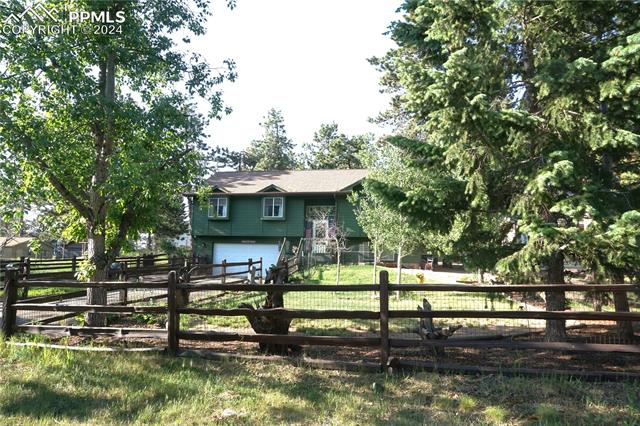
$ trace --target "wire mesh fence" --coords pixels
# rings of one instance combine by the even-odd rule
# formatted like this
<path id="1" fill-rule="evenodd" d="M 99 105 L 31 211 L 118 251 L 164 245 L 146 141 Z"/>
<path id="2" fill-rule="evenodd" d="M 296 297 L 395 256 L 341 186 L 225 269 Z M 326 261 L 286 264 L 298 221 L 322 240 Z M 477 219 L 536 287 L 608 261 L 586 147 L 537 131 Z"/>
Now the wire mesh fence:
<path id="1" fill-rule="evenodd" d="M 381 356 L 384 339 L 390 343 L 392 355 L 409 359 L 440 359 L 446 354 L 447 359 L 481 363 L 482 356 L 511 362 L 521 357 L 531 363 L 530 353 L 545 354 L 548 362 L 562 360 L 564 353 L 554 358 L 553 351 L 581 351 L 599 362 L 608 361 L 597 352 L 640 352 L 640 339 L 632 332 L 640 319 L 640 304 L 637 287 L 631 286 L 574 286 L 560 290 L 566 297 L 566 309 L 547 309 L 543 286 L 525 286 L 397 285 L 385 285 L 389 292 L 373 285 L 273 284 L 221 284 L 219 279 L 202 278 L 194 282 L 187 280 L 176 284 L 176 273 L 171 273 L 174 279 L 121 284 L 108 289 L 106 306 L 134 307 L 138 309 L 108 311 L 109 327 L 153 328 L 166 331 L 173 311 L 178 321 L 177 338 L 185 341 L 185 346 L 208 347 L 234 353 L 259 353 L 274 342 L 304 346 L 304 353 L 311 356 L 369 359 Z M 37 310 L 31 310 L 18 301 L 16 324 L 63 324 L 82 325 L 83 313 L 91 308 L 83 295 L 48 301 Z M 548 344 L 547 328 L 550 321 L 561 321 L 565 331 L 561 347 Z M 274 331 L 256 329 L 255 319 L 265 323 L 278 318 L 285 328 Z M 616 312 L 616 301 L 621 293 L 625 293 L 629 313 Z M 78 306 L 78 311 L 67 312 L 59 306 Z"/>

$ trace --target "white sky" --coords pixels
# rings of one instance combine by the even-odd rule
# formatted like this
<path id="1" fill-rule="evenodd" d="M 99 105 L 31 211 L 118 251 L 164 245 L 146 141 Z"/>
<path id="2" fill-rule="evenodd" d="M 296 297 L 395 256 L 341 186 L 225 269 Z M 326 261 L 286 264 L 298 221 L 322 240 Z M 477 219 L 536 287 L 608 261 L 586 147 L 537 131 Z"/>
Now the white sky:
<path id="1" fill-rule="evenodd" d="M 259 124 L 268 109 L 272 107 L 282 110 L 288 135 L 299 146 L 310 140 L 321 123 L 337 122 L 341 131 L 348 134 L 371 132 L 381 136 L 383 130 L 367 121 L 388 107 L 388 96 L 379 93 L 378 81 L 381 75 L 365 60 L 372 56 L 381 56 L 395 44 L 388 37 L 382 34 L 393 20 L 401 0 L 237 0 L 237 6 L 233 11 L 226 8 L 226 0 L 215 0 L 213 4 L 213 15 L 209 18 L 207 35 L 192 41 L 192 48 L 205 55 L 211 66 L 218 66 L 225 57 L 236 61 L 238 76 L 236 82 L 223 85 L 225 103 L 234 110 L 220 121 L 213 121 L 208 130 L 210 145 L 221 145 L 236 149 L 243 148 L 262 134 Z"/>

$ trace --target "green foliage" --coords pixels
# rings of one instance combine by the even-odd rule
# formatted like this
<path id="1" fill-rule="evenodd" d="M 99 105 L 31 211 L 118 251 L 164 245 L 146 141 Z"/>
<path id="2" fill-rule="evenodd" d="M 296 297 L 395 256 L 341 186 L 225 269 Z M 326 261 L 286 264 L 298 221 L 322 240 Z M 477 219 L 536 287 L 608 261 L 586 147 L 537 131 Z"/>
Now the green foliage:
<path id="1" fill-rule="evenodd" d="M 79 281 L 83 281 L 87 282 L 91 280 L 91 277 L 95 276 L 96 270 L 96 265 L 88 259 L 85 259 L 78 263 L 77 267 L 77 271 L 75 274 L 75 278 Z"/>
<path id="2" fill-rule="evenodd" d="M 126 18 L 121 34 L 97 35 L 90 31 L 54 34 L 0 34 L 0 174 L 4 189 L 0 195 L 3 216 L 41 205 L 64 230 L 68 240 L 94 240 L 95 258 L 103 267 L 107 258 L 118 254 L 125 240 L 157 226 L 158 215 L 184 189 L 198 184 L 206 169 L 206 146 L 203 141 L 205 128 L 210 118 L 218 118 L 226 111 L 216 86 L 224 80 L 235 78 L 233 61 L 226 60 L 221 68 L 210 67 L 201 56 L 187 49 L 190 35 L 203 36 L 209 10 L 208 2 L 198 1 L 191 5 L 181 2 L 141 2 L 121 1 L 101 2 L 48 0 L 45 5 L 60 10 L 123 11 Z M 18 1 L 0 6 L 1 16 L 22 12 L 23 7 Z M 197 112 L 201 99 L 210 107 L 207 116 Z M 175 37 L 176 32 L 183 34 L 182 41 Z"/>
<path id="3" fill-rule="evenodd" d="M 423 236 L 420 227 L 411 222 L 407 214 L 394 208 L 375 190 L 381 186 L 388 188 L 397 188 L 398 192 L 404 190 L 408 191 L 411 184 L 416 178 L 414 173 L 404 165 L 401 155 L 401 151 L 393 146 L 384 145 L 376 149 L 372 149 L 363 158 L 370 172 L 363 185 L 363 191 L 355 193 L 350 196 L 350 201 L 354 204 L 356 217 L 359 224 L 376 247 L 379 254 L 384 250 L 400 253 L 402 257 L 423 244 Z"/>
<path id="4" fill-rule="evenodd" d="M 372 135 L 360 135 L 350 137 L 340 132 L 336 123 L 322 124 L 319 130 L 314 133 L 313 142 L 304 145 L 304 164 L 306 168 L 313 169 L 355 169 L 364 167 L 360 155 L 372 141 Z"/>
<path id="5" fill-rule="evenodd" d="M 261 125 L 264 129 L 264 133 L 261 139 L 252 142 L 245 152 L 245 161 L 250 164 L 255 164 L 255 170 L 288 170 L 296 168 L 297 163 L 293 149 L 295 144 L 287 137 L 283 117 L 281 111 L 272 108 L 267 113 Z"/>
<path id="6" fill-rule="evenodd" d="M 372 188 L 425 229 L 445 235 L 453 248 L 477 266 L 489 267 L 499 261 L 501 271 L 513 277 L 541 272 L 558 257 L 571 256 L 596 269 L 624 269 L 629 275 L 638 272 L 637 237 L 632 218 L 640 211 L 640 129 L 637 118 L 640 111 L 638 96 L 639 42 L 637 5 L 632 2 L 556 2 L 505 1 L 444 3 L 430 0 L 407 0 L 401 8 L 403 18 L 391 26 L 391 35 L 399 47 L 372 61 L 384 74 L 382 84 L 395 97 L 390 110 L 377 119 L 395 125 L 400 135 L 387 140 L 405 152 L 410 167 L 421 175 L 408 189 L 378 184 Z"/>

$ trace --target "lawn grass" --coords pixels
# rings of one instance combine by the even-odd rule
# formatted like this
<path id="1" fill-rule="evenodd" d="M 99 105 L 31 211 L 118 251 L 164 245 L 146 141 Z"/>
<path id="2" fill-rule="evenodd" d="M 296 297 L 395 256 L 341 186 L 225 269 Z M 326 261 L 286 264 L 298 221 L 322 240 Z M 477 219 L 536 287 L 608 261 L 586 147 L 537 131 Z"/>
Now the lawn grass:
<path id="1" fill-rule="evenodd" d="M 76 292 L 80 289 L 76 288 L 52 287 L 33 287 L 28 289 L 28 298 L 36 297 L 53 295 L 64 294 L 72 292 Z"/>
<path id="2" fill-rule="evenodd" d="M 434 310 L 484 310 L 518 310 L 518 304 L 500 294 L 484 294 L 469 292 L 431 292 L 429 283 L 424 283 L 424 291 L 392 292 L 389 302 L 390 310 L 416 310 L 426 296 Z M 287 292 L 284 296 L 284 306 L 288 309 L 315 310 L 349 310 L 378 311 L 380 304 L 378 292 L 374 291 L 306 291 L 304 292 Z M 325 320 L 293 319 L 291 331 L 315 335 L 346 336 L 362 332 L 377 332 L 379 324 L 377 320 Z M 249 327 L 247 318 L 239 316 L 216 316 L 204 317 L 181 315 L 181 325 L 182 329 L 196 329 L 222 327 L 236 329 L 245 329 Z M 248 303 L 254 306 L 264 303 L 264 293 L 258 292 L 227 293 L 229 294 L 198 306 L 212 308 L 236 308 L 242 303 Z M 371 284 L 372 265 L 344 265 L 341 275 L 343 283 L 360 284 Z M 312 269 L 308 277 L 291 280 L 314 286 L 335 284 L 335 265 L 326 265 Z M 487 327 L 509 323 L 515 325 L 515 320 L 505 321 L 501 319 L 465 319 L 461 324 L 460 319 L 440 319 L 436 322 L 441 326 L 452 325 L 463 325 L 467 327 Z M 390 329 L 392 333 L 412 333 L 418 329 L 418 320 L 406 319 L 398 319 L 391 322 Z M 402 273 L 403 283 L 416 283 L 416 278 L 413 274 Z M 389 271 L 391 282 L 396 278 L 395 271 L 388 268 L 377 268 Z"/>
<path id="3" fill-rule="evenodd" d="M 210 424 L 344 424 L 348 425 L 477 424 L 636 424 L 640 423 L 639 383 L 590 383 L 558 378 L 510 378 L 493 375 L 474 376 L 440 375 L 429 373 L 395 376 L 379 374 L 313 370 L 301 367 L 254 362 L 217 362 L 198 359 L 171 358 L 164 355 L 83 353 L 67 351 L 12 347 L 0 342 L 0 424 Z"/>
<path id="4" fill-rule="evenodd" d="M 373 265 L 341 265 L 340 284 L 373 284 Z M 296 275 L 292 281 L 298 280 L 305 283 L 322 284 L 336 284 L 336 265 L 321 265 L 312 268 L 302 276 Z M 397 272 L 395 268 L 377 267 L 377 274 L 379 277 L 379 272 L 383 270 L 388 271 L 390 283 L 397 283 Z M 418 281 L 415 274 L 403 272 L 401 276 L 403 284 L 416 284 Z"/>

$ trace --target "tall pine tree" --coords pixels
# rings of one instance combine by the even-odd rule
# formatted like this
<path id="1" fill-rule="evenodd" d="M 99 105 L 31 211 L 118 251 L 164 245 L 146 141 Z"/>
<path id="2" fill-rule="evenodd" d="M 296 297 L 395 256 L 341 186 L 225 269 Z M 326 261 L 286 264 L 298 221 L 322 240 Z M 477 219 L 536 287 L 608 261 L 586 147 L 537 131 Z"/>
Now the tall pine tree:
<path id="1" fill-rule="evenodd" d="M 513 1 L 451 2 L 407 0 L 403 5 L 404 18 L 390 27 L 392 36 L 399 46 L 375 62 L 384 73 L 383 84 L 396 94 L 393 106 L 418 126 L 423 139 L 394 138 L 390 141 L 415 158 L 414 165 L 445 164 L 441 179 L 421 179 L 408 191 L 379 182 L 376 189 L 401 210 L 428 225 L 449 225 L 449 231 L 455 222 L 435 219 L 466 217 L 470 223 L 510 222 L 513 230 L 528 237 L 525 245 L 517 239 L 494 241 L 511 249 L 497 257 L 499 269 L 510 276 L 533 275 L 548 283 L 562 283 L 564 260 L 568 255 L 583 261 L 613 282 L 638 273 L 637 253 L 639 240 L 640 184 L 637 161 L 640 153 L 638 51 L 640 33 L 637 2 L 549 2 Z M 564 321 L 547 321 L 547 340 L 565 338 Z M 564 310 L 564 293 L 546 293 L 548 310 Z M 623 311 L 628 305 L 625 294 L 616 295 L 616 307 Z M 627 324 L 618 324 L 625 338 L 633 332 Z M 438 197 L 453 190 L 455 197 Z M 450 185 L 451 180 L 463 183 L 457 187 Z M 442 203 L 429 204 L 435 198 Z"/>
<path id="2" fill-rule="evenodd" d="M 247 162 L 248 158 L 250 164 L 255 164 L 254 170 L 289 170 L 297 167 L 297 162 L 294 151 L 294 144 L 287 136 L 283 117 L 281 111 L 272 108 L 267 113 L 261 125 L 264 130 L 262 138 L 252 142 L 245 152 L 243 161 Z"/>
<path id="3" fill-rule="evenodd" d="M 349 136 L 340 132 L 336 123 L 332 123 L 321 125 L 319 130 L 314 133 L 313 142 L 304 145 L 304 159 L 305 167 L 312 169 L 355 169 L 364 167 L 361 157 L 362 153 L 372 141 L 372 136 L 367 134 L 363 135 Z"/>

